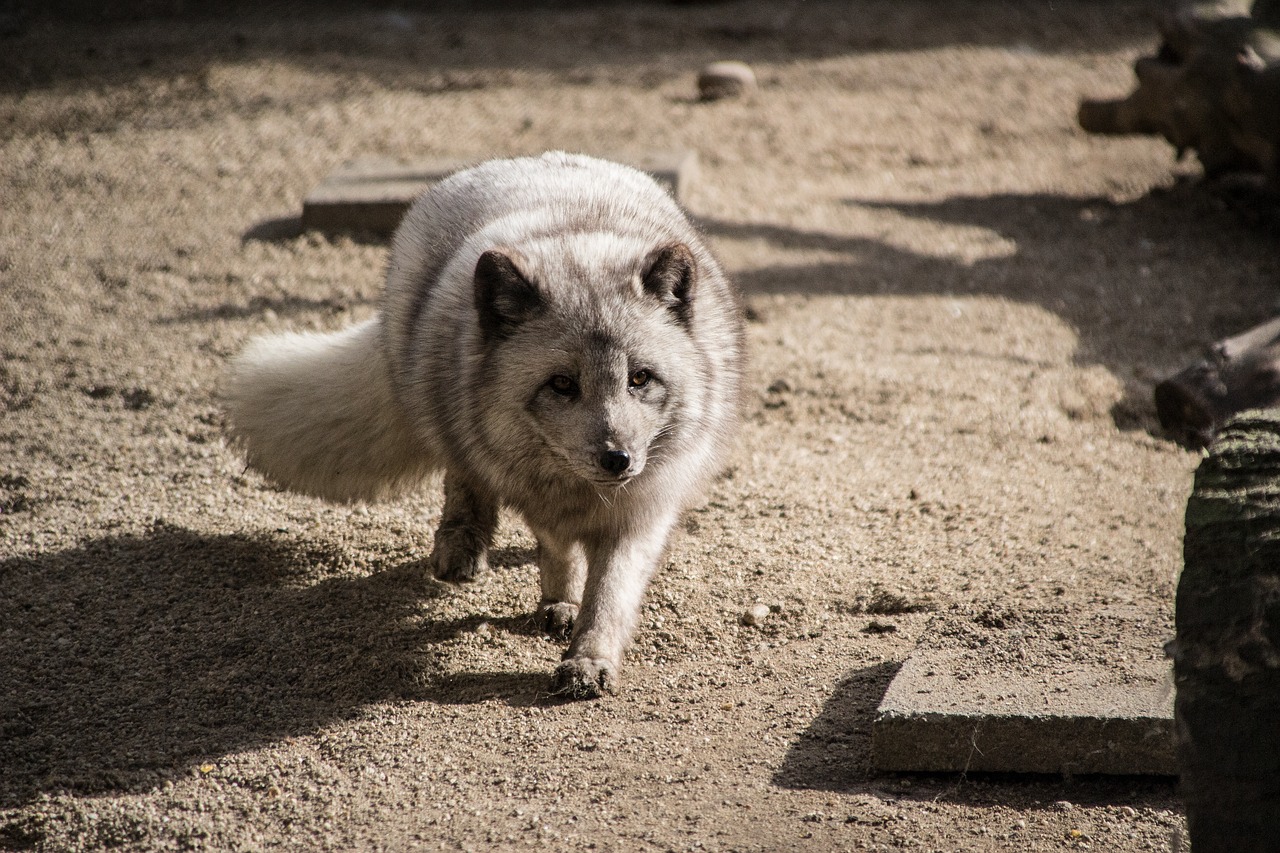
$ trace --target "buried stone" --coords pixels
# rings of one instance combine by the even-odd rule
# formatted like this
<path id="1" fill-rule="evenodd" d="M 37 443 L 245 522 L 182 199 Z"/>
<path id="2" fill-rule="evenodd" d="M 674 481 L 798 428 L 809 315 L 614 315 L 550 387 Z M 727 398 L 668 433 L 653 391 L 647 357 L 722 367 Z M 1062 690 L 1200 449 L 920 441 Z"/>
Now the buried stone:
<path id="1" fill-rule="evenodd" d="M 872 729 L 872 763 L 880 771 L 1173 775 L 1175 769 L 1171 694 L 1163 645 L 1170 635 L 1167 620 L 1129 608 L 1112 608 L 1086 615 L 1046 611 L 1026 611 L 1014 622 L 992 622 L 987 608 L 940 613 L 929 623 L 917 647 L 894 678 L 879 705 Z M 1111 663 L 1098 663 L 1104 654 Z"/>

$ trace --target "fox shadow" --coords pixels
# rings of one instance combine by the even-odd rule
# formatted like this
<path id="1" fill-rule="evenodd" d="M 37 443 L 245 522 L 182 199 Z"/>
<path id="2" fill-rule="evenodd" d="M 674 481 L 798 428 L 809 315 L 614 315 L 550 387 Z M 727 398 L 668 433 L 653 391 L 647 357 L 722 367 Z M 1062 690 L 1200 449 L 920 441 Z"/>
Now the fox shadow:
<path id="1" fill-rule="evenodd" d="M 1007 806 L 1035 810 L 1055 810 L 1063 799 L 1079 806 L 1129 805 L 1135 807 L 1166 808 L 1176 793 L 1176 779 L 1159 777 L 1099 776 L 1067 777 L 1035 774 L 885 773 L 875 770 L 872 758 L 872 730 L 877 707 L 901 664 L 890 662 L 851 671 L 837 684 L 817 717 L 793 742 L 773 777 L 773 784 L 786 789 L 823 791 L 852 796 L 867 795 L 874 799 L 860 805 L 860 812 L 849 816 L 848 822 L 875 823 L 893 819 L 877 812 L 876 801 L 942 802 L 980 807 Z"/>
<path id="2" fill-rule="evenodd" d="M 263 534 L 210 536 L 159 523 L 144 535 L 102 536 L 61 552 L 0 560 L 0 748 L 0 808 L 17 807 L 44 792 L 71 790 L 87 793 L 147 790 L 212 758 L 314 730 L 336 720 L 354 718 L 370 703 L 423 700 L 463 704 L 499 697 L 516 704 L 533 704 L 546 683 L 546 673 L 501 673 L 443 677 L 437 645 L 487 621 L 498 630 L 531 631 L 524 617 L 433 620 L 423 603 L 447 594 L 445 586 L 428 580 L 421 565 L 410 563 L 358 578 L 340 571 L 347 559 L 337 550 Z"/>
<path id="3" fill-rule="evenodd" d="M 1276 303 L 1274 237 L 1226 205 L 1214 188 L 1201 182 L 1185 181 L 1127 202 L 1046 194 L 1004 194 L 952 197 L 932 203 L 847 200 L 847 204 L 888 212 L 902 219 L 982 229 L 1003 240 L 1012 250 L 971 263 L 901 248 L 881 239 L 768 224 L 700 220 L 701 227 L 714 239 L 763 240 L 780 248 L 827 255 L 821 263 L 775 264 L 734 275 L 746 296 L 780 294 L 870 296 L 984 296 L 1039 306 L 1063 319 L 1077 333 L 1076 363 L 1102 365 L 1123 381 L 1125 394 L 1110 412 L 1118 428 L 1159 432 L 1150 385 L 1196 359 L 1211 341 L 1240 331 L 1271 317 Z M 1206 257 L 1224 260 L 1216 272 L 1203 262 Z M 1263 275 L 1240 272 L 1251 267 Z"/>

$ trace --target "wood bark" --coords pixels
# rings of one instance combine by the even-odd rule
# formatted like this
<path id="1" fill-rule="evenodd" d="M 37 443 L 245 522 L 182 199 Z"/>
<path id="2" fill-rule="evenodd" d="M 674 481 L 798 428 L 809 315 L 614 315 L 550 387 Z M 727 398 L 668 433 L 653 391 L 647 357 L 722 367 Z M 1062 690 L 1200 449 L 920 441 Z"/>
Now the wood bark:
<path id="1" fill-rule="evenodd" d="M 1176 595 L 1176 641 L 1172 646 L 1176 690 L 1175 715 L 1182 794 L 1186 803 L 1191 846 L 1195 853 L 1253 853 L 1280 850 L 1280 409 L 1253 410 L 1227 423 L 1196 473 L 1194 490 L 1187 506 L 1184 566 Z"/>

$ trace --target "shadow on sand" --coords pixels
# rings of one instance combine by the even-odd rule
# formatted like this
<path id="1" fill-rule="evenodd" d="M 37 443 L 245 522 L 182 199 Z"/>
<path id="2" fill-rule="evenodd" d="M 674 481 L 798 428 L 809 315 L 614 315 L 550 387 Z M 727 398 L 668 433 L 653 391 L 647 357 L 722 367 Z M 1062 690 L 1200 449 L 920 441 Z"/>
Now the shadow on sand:
<path id="1" fill-rule="evenodd" d="M 67 790 L 86 792 L 146 790 L 211 758 L 314 730 L 333 721 L 354 717 L 366 704 L 402 700 L 430 700 L 464 704 L 499 696 L 515 704 L 533 704 L 546 684 L 547 673 L 498 673 L 443 677 L 433 646 L 488 621 L 499 630 L 532 633 L 532 618 L 472 616 L 462 620 L 422 620 L 420 603 L 445 593 L 412 562 L 362 578 L 339 572 L 346 558 L 336 551 L 268 536 L 207 536 L 159 523 L 145 535 L 97 538 L 62 552 L 0 561 L 0 808 L 15 807 L 44 792 Z M 497 554 L 493 562 L 528 562 L 530 554 Z"/>
<path id="2" fill-rule="evenodd" d="M 205 94 L 211 68 L 237 63 L 285 62 L 309 74 L 361 77 L 387 87 L 432 93 L 482 88 L 517 70 L 562 71 L 581 83 L 620 78 L 651 84 L 727 56 L 753 63 L 784 62 L 857 53 L 922 50 L 958 45 L 1011 47 L 1020 51 L 1050 53 L 1106 50 L 1134 43 L 1155 44 L 1155 30 L 1142 3 L 1100 6 L 1096 4 L 1011 4 L 1003 0 L 981 0 L 968 4 L 964 15 L 938 14 L 928 5 L 866 0 L 854 8 L 845 3 L 785 2 L 744 9 L 740 4 L 581 2 L 560 0 L 464 2 L 457 0 L 429 4 L 429 11 L 346 0 L 301 4 L 293 0 L 250 3 L 227 0 L 196 4 L 168 0 L 104 3 L 87 0 L 14 0 L 4 5 L 0 33 L 7 45 L 0 63 L 0 93 L 60 86 L 145 85 L 161 80 L 175 94 Z M 104 29 L 117 49 L 109 54 L 98 49 Z"/>
<path id="3" fill-rule="evenodd" d="M 1128 202 L 1045 194 L 956 197 L 933 203 L 847 201 L 851 204 L 888 211 L 906 218 L 987 229 L 1017 247 L 1012 253 L 969 264 L 899 248 L 879 240 L 764 224 L 703 220 L 699 223 L 713 238 L 763 240 L 784 249 L 821 251 L 845 257 L 816 264 L 778 265 L 741 272 L 736 278 L 746 294 L 989 296 L 1042 307 L 1065 320 L 1078 333 L 1077 363 L 1102 365 L 1126 382 L 1125 397 L 1112 408 L 1113 419 L 1120 429 L 1142 429 L 1159 435 L 1150 381 L 1174 370 L 1209 342 L 1260 323 L 1275 313 L 1275 280 L 1280 269 L 1273 252 L 1274 236 L 1245 222 L 1200 183 L 1185 182 Z M 1205 257 L 1222 257 L 1218 272 L 1193 278 L 1187 270 L 1214 269 L 1203 262 Z M 1146 374 L 1147 381 L 1134 381 L 1135 373 Z M 1241 272 L 1251 265 L 1262 274 Z"/>

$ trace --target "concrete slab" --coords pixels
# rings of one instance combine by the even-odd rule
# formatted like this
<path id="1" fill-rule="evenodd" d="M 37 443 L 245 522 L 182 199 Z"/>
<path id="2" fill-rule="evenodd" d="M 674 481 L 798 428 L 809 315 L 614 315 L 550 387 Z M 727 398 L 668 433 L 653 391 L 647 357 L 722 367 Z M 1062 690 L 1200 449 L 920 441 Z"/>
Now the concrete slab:
<path id="1" fill-rule="evenodd" d="M 380 158 L 362 158 L 345 164 L 333 172 L 304 199 L 301 221 L 303 229 L 330 232 L 365 232 L 387 235 L 392 233 L 415 198 L 433 184 L 454 172 L 473 164 L 467 161 L 449 160 L 424 161 L 410 164 Z M 644 171 L 668 189 L 681 202 L 696 179 L 698 165 L 696 152 L 685 150 L 644 153 L 640 155 L 607 157 Z"/>
<path id="2" fill-rule="evenodd" d="M 1174 692 L 1162 646 L 1174 634 L 1170 618 L 1145 615 L 1132 608 L 1111 608 L 1088 616 L 1061 612 L 952 612 L 935 617 L 914 652 L 894 678 L 877 711 L 872 730 L 872 765 L 882 771 L 933 771 L 1177 775 L 1172 717 Z"/>

